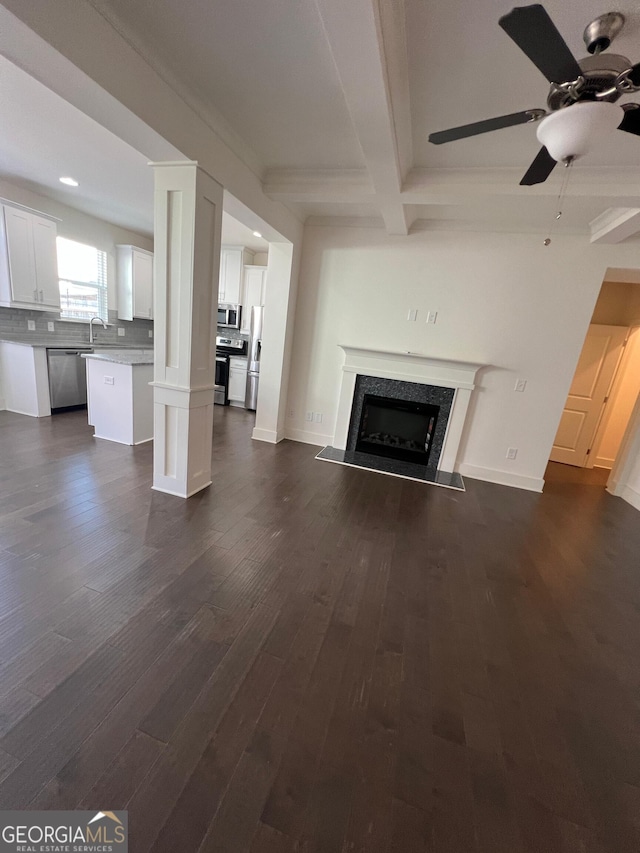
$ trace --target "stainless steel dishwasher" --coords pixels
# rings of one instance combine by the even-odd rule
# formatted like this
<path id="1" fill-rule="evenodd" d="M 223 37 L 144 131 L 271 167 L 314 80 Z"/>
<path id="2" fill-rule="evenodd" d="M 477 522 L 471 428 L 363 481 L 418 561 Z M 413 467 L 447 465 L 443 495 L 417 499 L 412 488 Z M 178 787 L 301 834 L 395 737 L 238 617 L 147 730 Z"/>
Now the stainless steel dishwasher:
<path id="1" fill-rule="evenodd" d="M 86 373 L 86 363 L 80 354 L 92 352 L 91 348 L 77 347 L 79 348 L 47 348 L 47 355 L 51 409 L 53 413 L 67 408 L 85 406 L 87 402 Z"/>

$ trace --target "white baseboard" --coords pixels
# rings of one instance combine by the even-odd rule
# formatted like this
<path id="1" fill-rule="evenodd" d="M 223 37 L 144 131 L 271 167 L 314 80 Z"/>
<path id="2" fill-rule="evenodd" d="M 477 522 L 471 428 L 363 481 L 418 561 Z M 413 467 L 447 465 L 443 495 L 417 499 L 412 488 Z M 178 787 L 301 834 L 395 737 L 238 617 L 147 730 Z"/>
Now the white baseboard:
<path id="1" fill-rule="evenodd" d="M 252 439 L 269 443 L 276 444 L 284 437 L 279 435 L 276 431 L 254 428 L 252 432 Z"/>
<path id="2" fill-rule="evenodd" d="M 459 466 L 459 472 L 462 476 L 502 485 L 523 489 L 535 492 L 542 492 L 544 485 L 544 478 L 535 478 L 495 469 L 491 469 L 464 463 Z"/>
<path id="3" fill-rule="evenodd" d="M 286 430 L 285 437 L 291 440 L 299 442 L 323 447 L 331 444 L 333 440 L 333 435 L 330 435 L 299 429 L 290 428 Z"/>
<path id="4" fill-rule="evenodd" d="M 603 457 L 596 457 L 594 464 L 594 467 L 607 469 L 612 470 L 615 460 Z"/>
<path id="5" fill-rule="evenodd" d="M 152 490 L 156 491 L 173 496 L 175 496 L 183 499 L 187 499 L 205 489 L 209 487 L 213 483 L 210 480 L 209 482 L 195 489 L 188 493 L 184 494 L 180 492 L 168 489 L 161 488 L 152 484 Z"/>
<path id="6" fill-rule="evenodd" d="M 618 495 L 636 509 L 640 511 L 640 492 L 627 485 L 625 485 L 618 489 Z"/>

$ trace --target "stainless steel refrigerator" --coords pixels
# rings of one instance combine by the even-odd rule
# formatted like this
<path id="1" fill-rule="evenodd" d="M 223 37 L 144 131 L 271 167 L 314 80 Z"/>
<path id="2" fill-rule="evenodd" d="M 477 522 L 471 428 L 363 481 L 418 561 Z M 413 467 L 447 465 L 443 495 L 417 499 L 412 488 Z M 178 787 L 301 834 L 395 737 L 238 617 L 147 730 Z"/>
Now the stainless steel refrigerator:
<path id="1" fill-rule="evenodd" d="M 263 318 L 264 306 L 253 306 L 252 311 L 250 325 L 250 335 L 248 349 L 248 368 L 245 401 L 245 409 L 256 411 L 257 405 L 260 367 L 261 359 Z"/>

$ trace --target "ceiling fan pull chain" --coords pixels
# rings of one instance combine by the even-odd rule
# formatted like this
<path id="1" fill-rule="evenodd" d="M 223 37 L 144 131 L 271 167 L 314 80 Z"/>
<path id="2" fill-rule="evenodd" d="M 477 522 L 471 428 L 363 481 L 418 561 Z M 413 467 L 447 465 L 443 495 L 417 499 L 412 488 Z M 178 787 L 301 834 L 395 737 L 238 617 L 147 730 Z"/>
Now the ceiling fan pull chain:
<path id="1" fill-rule="evenodd" d="M 552 222 L 547 235 L 543 242 L 544 247 L 551 244 L 551 238 L 556 222 L 562 217 L 564 202 L 570 176 L 570 170 L 573 163 L 573 158 L 567 158 L 565 164 L 565 171 L 558 196 L 557 207 L 555 218 Z"/>

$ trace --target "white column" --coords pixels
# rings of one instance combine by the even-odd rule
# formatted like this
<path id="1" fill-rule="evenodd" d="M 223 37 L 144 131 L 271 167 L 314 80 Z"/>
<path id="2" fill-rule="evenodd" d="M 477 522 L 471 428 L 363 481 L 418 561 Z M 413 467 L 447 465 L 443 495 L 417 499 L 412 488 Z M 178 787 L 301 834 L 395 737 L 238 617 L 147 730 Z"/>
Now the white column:
<path id="1" fill-rule="evenodd" d="M 154 163 L 155 182 L 154 275 L 154 325 L 155 347 L 154 390 L 154 489 L 186 498 L 211 484 L 211 467 L 215 370 L 215 347 L 223 192 L 222 187 L 194 162 L 185 161 L 172 163 Z"/>

